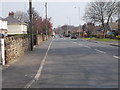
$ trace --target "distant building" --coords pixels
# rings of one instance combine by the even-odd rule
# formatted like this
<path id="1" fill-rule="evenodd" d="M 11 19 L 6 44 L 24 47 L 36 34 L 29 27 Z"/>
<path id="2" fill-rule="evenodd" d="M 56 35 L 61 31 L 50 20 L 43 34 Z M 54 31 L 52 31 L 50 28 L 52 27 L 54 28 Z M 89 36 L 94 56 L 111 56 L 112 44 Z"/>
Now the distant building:
<path id="1" fill-rule="evenodd" d="M 109 23 L 110 31 L 117 30 L 118 30 L 118 24 L 115 22 L 111 22 Z"/>
<path id="2" fill-rule="evenodd" d="M 0 17 L 0 33 L 5 34 L 7 33 L 7 21 L 4 19 Z"/>
<path id="3" fill-rule="evenodd" d="M 4 19 L 8 22 L 8 30 L 7 34 L 27 34 L 27 25 L 24 23 L 14 18 L 14 13 L 12 12 L 10 12 L 8 17 Z"/>

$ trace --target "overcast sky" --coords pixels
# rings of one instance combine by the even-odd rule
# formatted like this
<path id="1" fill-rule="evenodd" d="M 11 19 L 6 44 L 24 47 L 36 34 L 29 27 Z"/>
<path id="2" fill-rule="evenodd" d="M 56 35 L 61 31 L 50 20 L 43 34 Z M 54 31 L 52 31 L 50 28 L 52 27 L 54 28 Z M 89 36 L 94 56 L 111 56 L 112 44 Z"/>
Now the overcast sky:
<path id="1" fill-rule="evenodd" d="M 84 24 L 85 23 L 82 19 L 80 21 L 79 18 L 79 9 L 77 8 L 73 8 L 76 7 L 80 7 L 80 15 L 81 19 L 83 15 L 84 15 L 85 9 L 87 5 L 88 1 L 85 0 L 85 2 L 72 2 L 74 1 L 66 2 L 48 2 L 48 17 L 51 17 L 52 19 L 53 27 L 56 27 L 60 25 L 60 26 L 65 24 L 69 24 L 77 26 L 80 24 Z M 3 1 L 5 2 L 2 1 L 0 4 L 0 16 L 4 18 L 7 17 L 9 12 L 12 11 L 22 11 L 26 12 L 28 9 L 28 2 L 11 2 L 5 1 L 7 2 Z M 39 12 L 40 16 L 44 17 L 45 15 L 45 6 L 44 8 L 45 3 L 43 2 L 37 2 L 39 1 L 33 3 L 33 7 Z"/>

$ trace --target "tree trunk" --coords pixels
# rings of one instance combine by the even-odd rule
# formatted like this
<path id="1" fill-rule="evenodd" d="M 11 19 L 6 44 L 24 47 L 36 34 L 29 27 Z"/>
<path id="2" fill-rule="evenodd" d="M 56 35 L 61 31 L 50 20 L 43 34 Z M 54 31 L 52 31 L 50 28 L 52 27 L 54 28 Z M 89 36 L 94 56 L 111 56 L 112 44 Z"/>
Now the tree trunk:
<path id="1" fill-rule="evenodd" d="M 104 32 L 103 30 L 103 38 L 105 38 L 106 30 L 106 28 L 103 20 L 101 20 Z"/>

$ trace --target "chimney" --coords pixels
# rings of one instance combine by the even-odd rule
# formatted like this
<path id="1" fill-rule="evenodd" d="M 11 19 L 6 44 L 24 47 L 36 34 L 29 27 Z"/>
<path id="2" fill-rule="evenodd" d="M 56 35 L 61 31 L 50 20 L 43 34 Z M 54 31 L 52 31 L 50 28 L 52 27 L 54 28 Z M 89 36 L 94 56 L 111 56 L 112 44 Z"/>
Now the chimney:
<path id="1" fill-rule="evenodd" d="M 14 17 L 14 12 L 9 12 L 9 16 Z"/>

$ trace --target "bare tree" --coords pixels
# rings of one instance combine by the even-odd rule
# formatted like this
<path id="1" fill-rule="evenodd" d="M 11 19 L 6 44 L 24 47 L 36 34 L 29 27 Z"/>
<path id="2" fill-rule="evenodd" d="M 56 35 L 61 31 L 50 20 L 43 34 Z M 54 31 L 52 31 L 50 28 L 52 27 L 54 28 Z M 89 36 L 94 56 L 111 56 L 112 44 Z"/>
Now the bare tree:
<path id="1" fill-rule="evenodd" d="M 98 0 L 97 0 L 94 2 L 89 3 L 89 4 L 84 17 L 83 18 L 87 21 L 89 21 L 93 23 L 98 22 L 101 24 L 102 24 L 102 25 L 104 32 L 104 39 L 105 37 L 105 36 L 109 22 L 112 16 L 115 16 L 113 15 L 117 14 L 118 6 L 117 8 L 118 2 L 117 4 L 116 0 L 109 2 L 105 1 L 107 2 L 102 2 Z"/>
<path id="2" fill-rule="evenodd" d="M 93 23 L 87 23 L 86 27 L 87 31 L 86 31 L 89 37 L 93 32 L 94 34 L 95 28 L 95 27 Z"/>
<path id="3" fill-rule="evenodd" d="M 29 18 L 28 14 L 22 11 L 16 11 L 14 15 L 14 19 L 15 18 L 22 22 L 29 22 Z"/>

